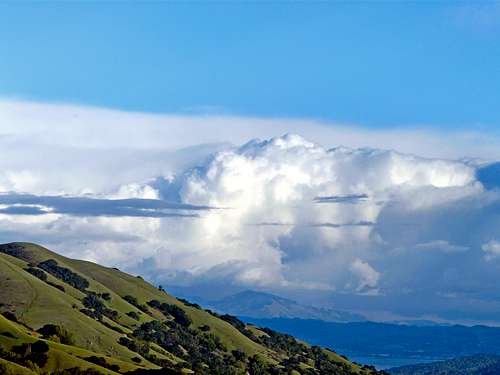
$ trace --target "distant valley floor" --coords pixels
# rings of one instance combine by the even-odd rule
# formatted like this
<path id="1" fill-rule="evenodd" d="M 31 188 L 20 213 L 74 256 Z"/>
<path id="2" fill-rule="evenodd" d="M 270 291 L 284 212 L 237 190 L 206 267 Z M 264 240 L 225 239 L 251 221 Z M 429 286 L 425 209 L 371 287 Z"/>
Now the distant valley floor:
<path id="1" fill-rule="evenodd" d="M 484 353 L 500 354 L 500 328 L 481 326 L 468 327 L 459 325 L 447 326 L 414 326 L 369 322 L 342 323 L 328 322 L 317 320 L 277 318 L 269 319 L 259 319 L 247 317 L 239 317 L 244 321 L 261 326 L 266 326 L 279 331 L 288 333 L 294 336 L 311 343 L 324 346 L 346 354 L 350 358 L 358 363 L 369 364 L 381 369 L 412 364 L 417 364 Z"/>

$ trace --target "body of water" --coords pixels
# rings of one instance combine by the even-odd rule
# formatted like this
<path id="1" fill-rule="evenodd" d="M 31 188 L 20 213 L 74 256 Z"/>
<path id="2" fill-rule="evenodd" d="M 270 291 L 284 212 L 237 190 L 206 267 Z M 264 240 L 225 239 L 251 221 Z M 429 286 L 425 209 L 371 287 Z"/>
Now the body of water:
<path id="1" fill-rule="evenodd" d="M 360 364 L 373 365 L 376 369 L 380 370 L 407 365 L 427 363 L 439 361 L 441 359 L 433 358 L 404 358 L 376 356 L 365 356 L 361 357 L 357 356 L 352 356 L 346 355 L 350 360 L 356 362 Z"/>

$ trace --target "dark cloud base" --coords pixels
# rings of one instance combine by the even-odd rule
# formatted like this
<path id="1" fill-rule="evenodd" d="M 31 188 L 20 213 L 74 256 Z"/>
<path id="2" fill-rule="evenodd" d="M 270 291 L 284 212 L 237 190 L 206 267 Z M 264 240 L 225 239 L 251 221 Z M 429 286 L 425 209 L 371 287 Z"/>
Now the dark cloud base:
<path id="1" fill-rule="evenodd" d="M 365 201 L 369 198 L 367 194 L 354 194 L 356 195 L 334 196 L 319 196 L 315 197 L 313 201 L 316 203 L 341 203 L 356 204 Z"/>
<path id="2" fill-rule="evenodd" d="M 50 196 L 41 196 L 26 194 L 6 193 L 8 194 L 0 194 L 0 204 L 9 206 L 0 210 L 0 213 L 12 215 L 41 215 L 51 213 L 64 214 L 74 216 L 113 216 L 136 217 L 149 217 L 158 218 L 177 217 L 194 218 L 199 217 L 198 212 L 215 209 L 214 207 L 175 203 L 162 200 L 148 199 L 101 199 L 82 197 Z"/>

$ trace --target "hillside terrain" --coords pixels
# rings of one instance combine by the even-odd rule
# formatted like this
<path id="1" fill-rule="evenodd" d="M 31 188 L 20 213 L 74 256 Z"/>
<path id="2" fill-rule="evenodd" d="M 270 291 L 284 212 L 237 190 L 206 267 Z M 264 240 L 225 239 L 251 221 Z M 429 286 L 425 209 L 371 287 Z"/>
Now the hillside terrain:
<path id="1" fill-rule="evenodd" d="M 206 374 L 377 374 L 374 368 L 355 364 L 330 350 L 308 345 L 288 335 L 244 323 L 234 316 L 218 314 L 187 301 L 174 298 L 161 288 L 156 288 L 138 276 L 134 277 L 118 270 L 79 260 L 68 259 L 38 245 L 27 243 L 8 243 L 0 246 L 0 374 L 55 374 L 59 375 L 82 374 L 170 374 L 183 373 Z"/>
<path id="2" fill-rule="evenodd" d="M 496 375 L 500 374 L 500 355 L 482 354 L 476 355 L 456 358 L 444 361 L 434 362 L 426 364 L 412 365 L 405 366 L 394 368 L 387 370 L 391 375 Z"/>

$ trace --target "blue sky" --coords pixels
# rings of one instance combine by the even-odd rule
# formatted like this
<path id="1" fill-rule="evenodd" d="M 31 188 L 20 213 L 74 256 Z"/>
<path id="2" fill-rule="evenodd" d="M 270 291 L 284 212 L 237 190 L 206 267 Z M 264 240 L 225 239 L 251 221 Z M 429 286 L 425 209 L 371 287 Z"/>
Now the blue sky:
<path id="1" fill-rule="evenodd" d="M 0 5 L 0 96 L 43 101 L 68 102 L 150 112 L 182 113 L 217 112 L 264 117 L 285 117 L 318 118 L 378 128 L 412 126 L 460 128 L 495 128 L 500 122 L 500 6 L 493 3 L 450 2 L 361 2 L 235 3 L 223 2 L 199 3 L 41 2 L 5 3 Z"/>
<path id="2" fill-rule="evenodd" d="M 217 293 L 227 293 L 232 289 L 261 289 L 320 305 L 357 310 L 373 317 L 434 319 L 499 324 L 500 214 L 500 3 L 434 2 L 362 2 L 230 3 L 13 2 L 0 4 L 0 194 L 0 242 L 33 241 L 75 258 L 85 259 L 137 273 L 157 283 Z"/>

